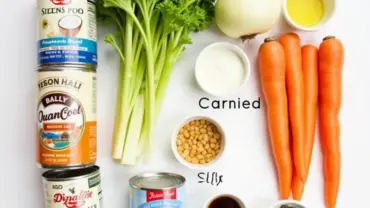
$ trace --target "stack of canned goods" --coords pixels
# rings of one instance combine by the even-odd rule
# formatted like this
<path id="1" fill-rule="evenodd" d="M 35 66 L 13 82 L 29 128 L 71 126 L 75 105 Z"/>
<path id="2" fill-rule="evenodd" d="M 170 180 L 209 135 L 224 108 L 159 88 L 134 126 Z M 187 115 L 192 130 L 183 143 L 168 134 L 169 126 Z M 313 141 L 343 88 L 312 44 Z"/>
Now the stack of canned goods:
<path id="1" fill-rule="evenodd" d="M 97 101 L 96 96 L 97 41 L 96 6 L 96 0 L 38 0 L 37 10 L 38 20 L 38 88 L 37 121 L 37 132 L 38 150 L 37 161 L 41 168 L 48 169 L 43 173 L 46 208 L 101 208 L 101 193 L 99 167 L 95 165 L 97 155 L 96 122 Z"/>

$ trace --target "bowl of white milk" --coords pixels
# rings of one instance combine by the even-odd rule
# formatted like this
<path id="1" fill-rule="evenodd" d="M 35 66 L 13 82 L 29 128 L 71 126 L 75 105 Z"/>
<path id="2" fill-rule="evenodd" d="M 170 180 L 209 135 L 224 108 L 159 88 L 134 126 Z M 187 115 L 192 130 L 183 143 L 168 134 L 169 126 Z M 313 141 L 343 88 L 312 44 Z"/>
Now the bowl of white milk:
<path id="1" fill-rule="evenodd" d="M 217 42 L 208 46 L 201 52 L 196 61 L 195 68 L 195 77 L 198 84 L 202 90 L 211 95 L 220 97 L 223 96 L 228 96 L 236 94 L 246 83 L 250 75 L 250 62 L 247 56 L 241 48 L 231 43 L 225 42 Z"/>

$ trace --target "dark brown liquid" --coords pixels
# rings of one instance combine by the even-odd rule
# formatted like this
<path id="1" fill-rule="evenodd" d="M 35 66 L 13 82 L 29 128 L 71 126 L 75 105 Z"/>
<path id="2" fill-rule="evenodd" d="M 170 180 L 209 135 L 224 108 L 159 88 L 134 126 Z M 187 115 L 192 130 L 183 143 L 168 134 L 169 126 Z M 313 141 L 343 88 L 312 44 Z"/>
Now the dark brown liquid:
<path id="1" fill-rule="evenodd" d="M 237 201 L 227 196 L 222 196 L 218 198 L 217 198 L 212 201 L 208 207 L 209 208 L 241 208 L 241 207 Z"/>

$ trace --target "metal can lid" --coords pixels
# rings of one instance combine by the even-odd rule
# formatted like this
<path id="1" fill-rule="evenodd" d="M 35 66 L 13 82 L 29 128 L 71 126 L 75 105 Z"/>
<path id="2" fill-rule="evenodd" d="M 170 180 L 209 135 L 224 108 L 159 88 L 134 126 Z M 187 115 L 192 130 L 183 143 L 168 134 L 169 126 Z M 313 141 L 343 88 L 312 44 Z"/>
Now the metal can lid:
<path id="1" fill-rule="evenodd" d="M 61 169 L 57 169 L 46 171 L 42 176 L 44 180 L 49 181 L 66 181 L 75 180 L 88 177 L 94 175 L 99 174 L 99 172 L 100 168 L 98 166 L 94 165 L 94 166 L 82 168 L 75 168 Z"/>
<path id="2" fill-rule="evenodd" d="M 148 173 L 135 176 L 130 179 L 129 182 L 131 186 L 137 189 L 148 190 L 163 190 L 176 188 L 180 187 L 184 185 L 186 180 L 183 176 L 177 174 L 171 173 L 159 172 L 161 173 Z"/>

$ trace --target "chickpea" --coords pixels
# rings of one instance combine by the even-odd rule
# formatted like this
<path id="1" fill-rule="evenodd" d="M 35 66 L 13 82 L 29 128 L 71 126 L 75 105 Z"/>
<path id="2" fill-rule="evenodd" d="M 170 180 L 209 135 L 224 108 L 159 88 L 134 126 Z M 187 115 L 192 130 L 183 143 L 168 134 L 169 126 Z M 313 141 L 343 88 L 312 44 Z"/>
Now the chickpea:
<path id="1" fill-rule="evenodd" d="M 212 149 L 215 149 L 216 145 L 213 143 L 211 143 L 210 146 Z"/>
<path id="2" fill-rule="evenodd" d="M 191 162 L 195 164 L 198 164 L 199 162 L 200 161 L 196 158 L 192 158 Z"/>
<path id="3" fill-rule="evenodd" d="M 213 132 L 208 132 L 208 135 L 211 136 L 213 135 Z"/>
<path id="4" fill-rule="evenodd" d="M 177 148 L 179 152 L 183 152 L 184 150 L 185 149 L 181 146 L 180 146 Z"/>
<path id="5" fill-rule="evenodd" d="M 222 136 L 218 133 L 217 133 L 213 135 L 213 138 L 217 139 L 218 141 L 221 137 Z"/>
<path id="6" fill-rule="evenodd" d="M 200 160 L 204 158 L 204 156 L 202 155 L 197 155 L 197 159 Z"/>
<path id="7" fill-rule="evenodd" d="M 209 142 L 216 144 L 217 142 L 217 140 L 213 138 L 209 140 L 211 141 Z"/>
<path id="8" fill-rule="evenodd" d="M 203 134 L 204 141 L 209 141 L 209 137 L 206 133 L 204 136 Z"/>
<path id="9" fill-rule="evenodd" d="M 196 153 L 195 151 L 195 153 L 191 152 L 190 155 L 190 157 L 195 157 Z"/>
<path id="10" fill-rule="evenodd" d="M 195 155 L 197 151 L 195 150 L 197 149 L 192 149 L 190 153 L 191 154 Z"/>
<path id="11" fill-rule="evenodd" d="M 205 134 L 206 132 L 206 131 L 203 127 L 201 130 L 200 128 L 200 133 L 201 133 Z"/>
<path id="12" fill-rule="evenodd" d="M 190 136 L 189 132 L 186 130 L 184 132 L 184 136 L 185 138 L 189 138 Z"/>
<path id="13" fill-rule="evenodd" d="M 210 146 L 211 145 L 207 144 L 205 145 L 204 146 L 204 147 L 206 150 L 210 148 Z"/>
<path id="14" fill-rule="evenodd" d="M 188 150 L 184 150 L 183 155 L 188 156 L 190 151 Z"/>
<path id="15" fill-rule="evenodd" d="M 202 125 L 206 124 L 205 123 L 205 120 L 201 120 L 200 123 Z"/>
<path id="16" fill-rule="evenodd" d="M 184 149 L 187 150 L 190 148 L 188 143 L 185 143 L 184 145 Z"/>
<path id="17" fill-rule="evenodd" d="M 221 149 L 220 148 L 220 145 L 218 144 L 216 144 L 214 149 L 217 150 Z"/>
<path id="18" fill-rule="evenodd" d="M 177 142 L 176 140 L 177 146 L 181 146 L 182 145 L 182 141 L 181 140 L 177 140 Z"/>
<path id="19" fill-rule="evenodd" d="M 195 150 L 197 149 L 197 145 L 192 145 L 192 149 Z"/>
<path id="20" fill-rule="evenodd" d="M 204 150 L 200 153 L 204 156 L 207 154 L 207 151 Z"/>
<path id="21" fill-rule="evenodd" d="M 206 162 L 203 158 L 201 161 L 200 159 L 200 164 L 205 164 Z"/>

